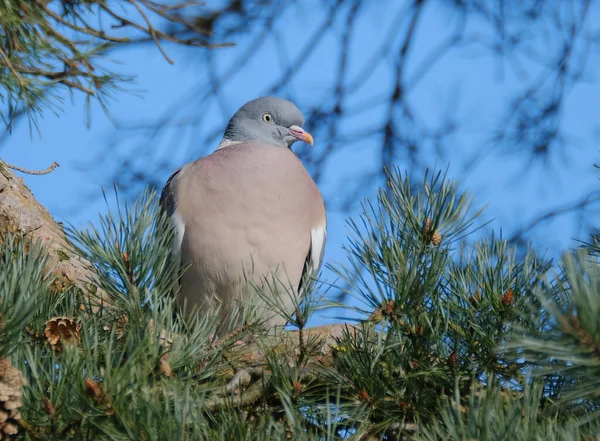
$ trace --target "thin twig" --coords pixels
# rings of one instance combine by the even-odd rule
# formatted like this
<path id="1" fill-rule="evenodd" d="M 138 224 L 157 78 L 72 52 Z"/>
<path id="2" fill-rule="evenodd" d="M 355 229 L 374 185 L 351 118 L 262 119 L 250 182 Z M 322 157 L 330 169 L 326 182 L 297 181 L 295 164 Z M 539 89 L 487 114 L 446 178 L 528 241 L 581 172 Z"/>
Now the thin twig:
<path id="1" fill-rule="evenodd" d="M 49 9 L 39 0 L 37 0 L 38 5 L 40 5 L 44 9 L 44 13 L 48 14 L 48 15 L 59 23 L 67 27 L 68 28 L 81 33 L 99 38 L 106 41 L 117 43 L 127 43 L 130 41 L 129 37 L 119 37 L 108 35 L 104 31 L 91 28 L 83 28 L 75 24 L 65 20 L 59 15 L 55 13 L 50 9 Z"/>
<path id="2" fill-rule="evenodd" d="M 229 404 L 233 401 L 234 406 L 247 406 L 260 400 L 263 395 L 262 381 L 255 381 L 249 388 L 239 395 L 230 396 L 230 395 L 223 396 L 217 395 L 206 400 L 205 404 L 205 408 L 212 411 L 218 408 Z"/>
<path id="3" fill-rule="evenodd" d="M 172 65 L 174 62 L 166 53 L 162 47 L 159 38 L 156 34 L 156 30 L 152 25 L 149 19 L 143 10 L 139 5 L 136 0 L 131 0 L 131 2 L 138 11 L 147 24 L 147 31 L 152 38 L 156 46 L 159 50 L 167 62 Z"/>
<path id="4" fill-rule="evenodd" d="M 584 210 L 595 203 L 600 202 L 600 193 L 594 192 L 587 195 L 582 199 L 578 201 L 567 203 L 561 206 L 557 207 L 542 214 L 535 218 L 527 224 L 516 231 L 508 240 L 509 243 L 515 243 L 519 241 L 524 241 L 524 235 L 538 226 L 539 224 L 553 220 L 558 217 L 572 213 L 580 210 Z"/>
<path id="5" fill-rule="evenodd" d="M 0 161 L 9 168 L 26 174 L 33 175 L 43 175 L 48 174 L 55 170 L 56 168 L 60 166 L 58 162 L 53 162 L 47 169 L 39 170 L 31 170 L 14 165 L 5 162 L 0 160 Z"/>
<path id="6" fill-rule="evenodd" d="M 8 68 L 13 74 L 16 78 L 22 88 L 26 86 L 25 85 L 21 77 L 14 67 L 8 56 L 4 51 L 0 45 L 0 54 L 5 60 Z"/>

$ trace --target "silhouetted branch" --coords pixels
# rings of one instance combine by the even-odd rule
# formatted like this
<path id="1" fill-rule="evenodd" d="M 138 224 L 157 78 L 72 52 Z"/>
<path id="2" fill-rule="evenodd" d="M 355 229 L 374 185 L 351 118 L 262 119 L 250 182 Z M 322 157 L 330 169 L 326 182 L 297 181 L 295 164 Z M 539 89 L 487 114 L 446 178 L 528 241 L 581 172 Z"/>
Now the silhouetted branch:
<path id="1" fill-rule="evenodd" d="M 575 213 L 582 213 L 600 201 L 600 192 L 592 192 L 579 200 L 559 206 L 537 216 L 532 220 L 519 228 L 508 238 L 508 242 L 522 246 L 526 246 L 526 235 L 543 223 L 549 222 L 559 217 Z"/>
<path id="2" fill-rule="evenodd" d="M 339 154 L 362 150 L 369 159 L 328 205 L 330 210 L 348 210 L 379 183 L 384 167 L 400 163 L 416 178 L 435 162 L 450 162 L 457 177 L 474 174 L 485 159 L 503 153 L 523 157 L 521 177 L 534 162 L 543 161 L 547 176 L 557 172 L 549 166 L 549 159 L 567 148 L 563 125 L 566 98 L 583 79 L 587 56 L 598 42 L 590 28 L 596 3 L 589 0 L 569 2 L 534 2 L 476 1 L 463 2 L 408 0 L 386 4 L 385 17 L 367 48 L 359 44 L 360 27 L 380 13 L 366 0 L 340 0 L 318 1 L 231 0 L 219 12 L 202 11 L 193 18 L 218 39 L 245 40 L 225 65 L 217 53 L 206 52 L 195 54 L 208 73 L 153 120 L 119 122 L 120 130 L 106 146 L 113 149 L 122 140 L 135 140 L 130 149 L 119 151 L 119 162 L 110 164 L 110 181 L 115 180 L 124 193 L 134 196 L 146 185 L 162 186 L 165 177 L 182 164 L 182 160 L 192 160 L 213 150 L 228 118 L 241 102 L 229 103 L 227 91 L 240 80 L 256 53 L 273 47 L 279 64 L 257 94 L 276 94 L 295 101 L 306 115 L 306 125 L 317 141 L 316 149 L 298 152 L 316 181 L 323 182 Z M 502 104 L 491 98 L 487 116 L 495 123 L 481 128 L 479 120 L 462 119 L 457 111 L 465 90 L 456 89 L 449 98 L 435 96 L 439 91 L 430 91 L 430 97 L 440 104 L 440 115 L 422 114 L 420 101 L 425 81 L 451 55 L 471 55 L 475 49 L 478 57 L 493 56 L 499 81 L 507 81 Z M 288 17 L 306 15 L 310 11 L 310 30 L 289 40 Z M 318 76 L 319 67 L 311 59 L 326 44 L 331 57 L 327 75 Z M 303 81 L 308 69 L 320 78 L 322 86 L 308 93 Z M 442 14 L 444 26 L 431 35 L 432 14 Z M 472 135 L 474 124 L 480 132 L 468 149 L 463 148 L 463 137 Z M 204 116 L 216 108 L 220 123 L 206 124 Z M 172 151 L 161 146 L 177 142 L 180 147 L 178 159 L 173 159 Z M 553 210 L 531 214 L 541 219 L 554 218 Z M 586 207 L 597 206 L 598 199 L 591 197 Z M 189 147 L 178 140 L 194 137 Z M 586 208 L 575 203 L 571 213 Z M 177 28 L 162 30 L 173 35 Z M 537 228 L 541 221 L 524 228 Z M 515 236 L 526 232 L 520 227 Z M 452 84 L 440 84 L 447 90 Z"/>

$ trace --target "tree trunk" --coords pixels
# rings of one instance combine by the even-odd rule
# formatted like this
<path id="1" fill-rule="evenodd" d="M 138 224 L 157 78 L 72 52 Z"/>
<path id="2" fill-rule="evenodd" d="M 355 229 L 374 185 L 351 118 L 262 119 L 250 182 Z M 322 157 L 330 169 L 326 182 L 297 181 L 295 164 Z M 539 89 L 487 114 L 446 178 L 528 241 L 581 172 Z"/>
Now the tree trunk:
<path id="1" fill-rule="evenodd" d="M 24 183 L 22 178 L 16 177 L 0 159 L 0 242 L 6 234 L 18 234 L 32 241 L 40 241 L 48 251 L 49 257 L 48 269 L 55 277 L 52 287 L 56 290 L 62 292 L 73 284 L 87 291 L 97 292 L 97 287 L 93 284 L 94 275 L 89 264 L 74 253 L 68 243 L 62 226 L 56 222 L 47 210 L 36 199 Z"/>

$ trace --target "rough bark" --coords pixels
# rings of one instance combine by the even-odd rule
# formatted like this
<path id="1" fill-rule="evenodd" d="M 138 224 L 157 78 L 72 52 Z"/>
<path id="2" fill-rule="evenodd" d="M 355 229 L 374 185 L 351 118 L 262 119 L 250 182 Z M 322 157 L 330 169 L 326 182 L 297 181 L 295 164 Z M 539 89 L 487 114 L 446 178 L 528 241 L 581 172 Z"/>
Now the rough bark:
<path id="1" fill-rule="evenodd" d="M 32 241 L 38 240 L 45 246 L 49 253 L 49 269 L 55 278 L 52 285 L 53 289 L 62 292 L 73 284 L 87 291 L 96 292 L 97 288 L 91 283 L 93 274 L 84 260 L 75 254 L 67 242 L 65 233 L 60 224 L 55 221 L 48 211 L 35 198 L 22 179 L 18 177 L 0 160 L 0 242 L 6 234 L 18 234 Z"/>

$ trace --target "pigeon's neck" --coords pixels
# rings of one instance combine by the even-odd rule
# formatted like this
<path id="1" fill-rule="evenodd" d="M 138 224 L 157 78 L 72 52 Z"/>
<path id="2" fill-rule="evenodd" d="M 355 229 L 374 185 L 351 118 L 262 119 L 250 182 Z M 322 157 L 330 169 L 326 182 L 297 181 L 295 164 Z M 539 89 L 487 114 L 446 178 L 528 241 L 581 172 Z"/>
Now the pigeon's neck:
<path id="1" fill-rule="evenodd" d="M 242 143 L 244 141 L 237 140 L 233 140 L 229 138 L 226 138 L 224 137 L 219 144 L 216 150 L 218 150 L 235 145 Z"/>

